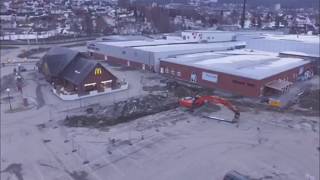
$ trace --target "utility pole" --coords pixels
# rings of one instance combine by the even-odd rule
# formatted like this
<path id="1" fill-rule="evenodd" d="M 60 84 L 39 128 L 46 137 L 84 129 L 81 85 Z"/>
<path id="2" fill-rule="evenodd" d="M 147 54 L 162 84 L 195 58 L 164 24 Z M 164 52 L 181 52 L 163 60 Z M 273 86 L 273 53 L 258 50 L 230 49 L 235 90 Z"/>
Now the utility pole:
<path id="1" fill-rule="evenodd" d="M 246 8 L 246 4 L 247 0 L 244 0 L 243 4 L 243 8 L 241 20 L 241 24 L 242 30 L 244 28 L 245 22 L 245 18 Z"/>

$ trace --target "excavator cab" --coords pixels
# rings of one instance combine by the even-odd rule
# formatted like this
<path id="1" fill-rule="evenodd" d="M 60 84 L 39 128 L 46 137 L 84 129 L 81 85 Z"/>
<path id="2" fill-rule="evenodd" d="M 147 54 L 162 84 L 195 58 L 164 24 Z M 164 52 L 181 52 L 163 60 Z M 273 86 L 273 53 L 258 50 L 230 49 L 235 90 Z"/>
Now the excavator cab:
<path id="1" fill-rule="evenodd" d="M 182 108 L 183 107 L 190 109 L 193 108 L 193 104 L 195 100 L 195 98 L 191 97 L 185 97 L 179 100 L 179 104 Z"/>

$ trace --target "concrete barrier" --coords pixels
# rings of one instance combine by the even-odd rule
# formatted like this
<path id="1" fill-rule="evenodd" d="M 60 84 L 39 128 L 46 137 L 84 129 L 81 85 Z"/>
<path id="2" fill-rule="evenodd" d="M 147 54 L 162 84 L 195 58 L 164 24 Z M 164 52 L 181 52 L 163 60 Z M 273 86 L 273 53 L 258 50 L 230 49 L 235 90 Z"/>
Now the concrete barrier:
<path id="1" fill-rule="evenodd" d="M 79 96 L 78 94 L 73 94 L 69 95 L 58 93 L 56 89 L 52 88 L 52 92 L 61 99 L 66 101 L 75 100 L 91 97 L 96 96 L 107 94 L 114 93 L 120 91 L 122 91 L 128 89 L 128 83 L 125 84 L 124 84 L 118 89 L 114 89 L 108 88 L 104 90 L 106 91 L 100 92 L 96 91 L 98 90 L 90 91 L 88 95 Z"/>

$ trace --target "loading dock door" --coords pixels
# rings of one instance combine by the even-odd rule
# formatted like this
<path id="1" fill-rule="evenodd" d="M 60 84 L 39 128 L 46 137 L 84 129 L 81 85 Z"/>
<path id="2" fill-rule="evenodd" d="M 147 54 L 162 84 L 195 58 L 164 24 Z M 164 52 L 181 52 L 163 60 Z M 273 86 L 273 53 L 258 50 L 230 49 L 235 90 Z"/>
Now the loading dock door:
<path id="1" fill-rule="evenodd" d="M 285 80 L 276 80 L 272 81 L 266 84 L 265 87 L 267 88 L 271 88 L 269 89 L 275 90 L 282 93 L 286 92 L 293 83 Z"/>

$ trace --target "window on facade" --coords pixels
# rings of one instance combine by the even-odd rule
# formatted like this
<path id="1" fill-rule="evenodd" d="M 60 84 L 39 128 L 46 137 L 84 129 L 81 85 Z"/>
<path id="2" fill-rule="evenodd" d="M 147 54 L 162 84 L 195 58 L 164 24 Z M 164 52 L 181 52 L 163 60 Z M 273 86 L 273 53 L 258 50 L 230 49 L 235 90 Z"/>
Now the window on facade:
<path id="1" fill-rule="evenodd" d="M 162 66 L 160 69 L 160 73 L 163 74 L 164 72 L 164 68 Z"/>
<path id="2" fill-rule="evenodd" d="M 197 76 L 195 72 L 192 72 L 191 77 L 190 78 L 191 82 L 197 82 Z"/>
<path id="3" fill-rule="evenodd" d="M 122 54 L 126 54 L 126 51 L 122 51 Z"/>
<path id="4" fill-rule="evenodd" d="M 181 72 L 179 70 L 177 73 L 177 76 L 181 77 Z"/>
<path id="5" fill-rule="evenodd" d="M 165 73 L 169 73 L 169 68 L 167 66 L 165 69 Z"/>
<path id="6" fill-rule="evenodd" d="M 171 74 L 174 75 L 175 75 L 175 71 L 173 70 L 171 70 Z"/>
<path id="7" fill-rule="evenodd" d="M 233 83 L 241 85 L 245 85 L 245 83 L 241 81 L 236 80 L 232 80 Z"/>

